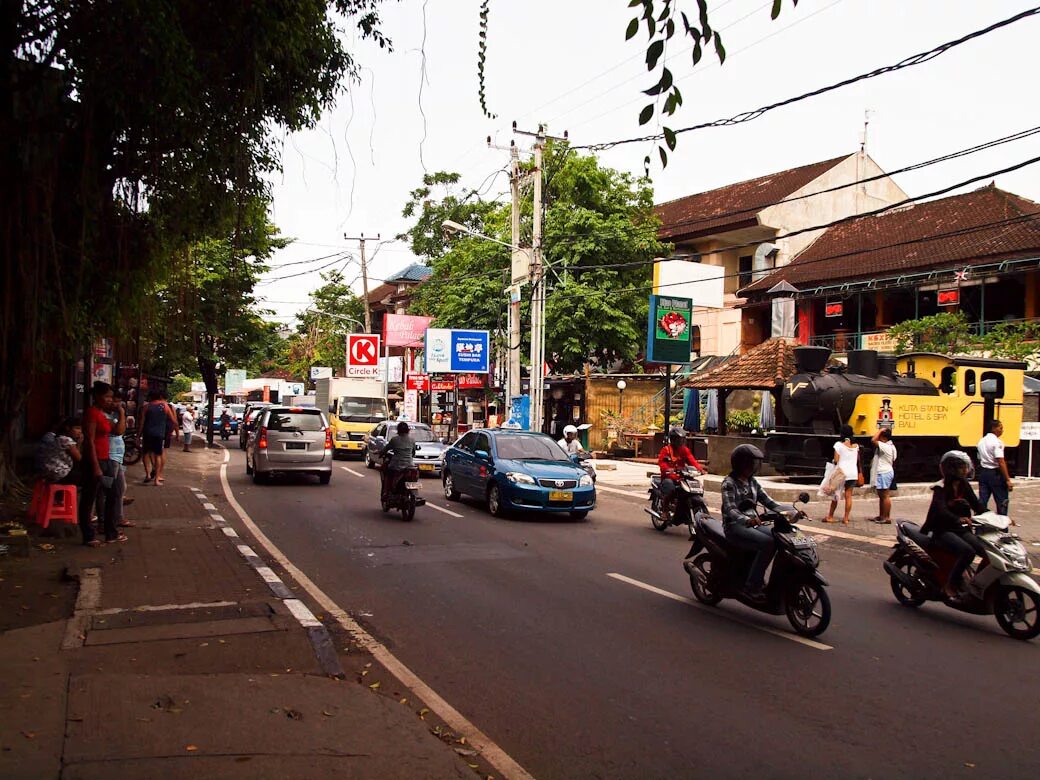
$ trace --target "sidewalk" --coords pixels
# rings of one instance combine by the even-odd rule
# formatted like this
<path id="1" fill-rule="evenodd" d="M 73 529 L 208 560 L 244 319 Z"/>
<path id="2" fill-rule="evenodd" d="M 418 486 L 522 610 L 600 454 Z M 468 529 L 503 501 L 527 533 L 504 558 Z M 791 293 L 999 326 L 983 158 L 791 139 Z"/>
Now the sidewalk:
<path id="1" fill-rule="evenodd" d="M 0 627 L 0 665 L 9 684 L 0 689 L 0 778 L 264 778 L 268 777 L 435 778 L 487 776 L 491 770 L 461 744 L 342 632 L 331 632 L 260 559 L 239 549 L 245 541 L 196 492 L 206 470 L 210 486 L 223 452 L 198 450 L 190 455 L 172 451 L 165 487 L 140 486 L 140 469 L 131 471 L 130 541 L 91 549 L 80 546 L 78 537 L 34 538 L 30 558 L 0 557 L 0 605 L 6 607 Z"/>

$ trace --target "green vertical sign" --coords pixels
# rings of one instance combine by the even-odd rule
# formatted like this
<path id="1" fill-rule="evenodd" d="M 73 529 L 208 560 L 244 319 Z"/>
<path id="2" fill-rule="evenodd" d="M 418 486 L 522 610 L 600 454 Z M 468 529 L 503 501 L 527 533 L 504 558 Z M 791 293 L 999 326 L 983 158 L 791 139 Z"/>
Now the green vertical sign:
<path id="1" fill-rule="evenodd" d="M 649 301 L 647 360 L 651 362 L 677 364 L 690 362 L 691 349 L 693 304 L 691 299 L 662 295 L 651 295 Z"/>

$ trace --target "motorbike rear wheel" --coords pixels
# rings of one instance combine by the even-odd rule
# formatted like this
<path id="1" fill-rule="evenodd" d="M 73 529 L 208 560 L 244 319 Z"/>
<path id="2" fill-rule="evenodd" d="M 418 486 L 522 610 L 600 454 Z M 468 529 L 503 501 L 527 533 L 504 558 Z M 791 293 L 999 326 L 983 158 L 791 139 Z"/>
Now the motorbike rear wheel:
<path id="1" fill-rule="evenodd" d="M 138 446 L 136 440 L 125 440 L 125 446 L 123 464 L 126 465 L 134 465 L 139 462 L 141 455 L 141 450 Z"/>
<path id="2" fill-rule="evenodd" d="M 1014 639 L 1030 640 L 1040 634 L 1040 599 L 1035 592 L 1022 587 L 1012 586 L 1003 589 L 997 596 L 994 606 L 995 617 L 1002 630 Z"/>
<path id="3" fill-rule="evenodd" d="M 919 607 L 926 601 L 925 597 L 916 594 L 905 586 L 902 582 L 894 577 L 890 577 L 890 586 L 893 594 L 898 602 L 905 606 L 913 608 Z M 893 565 L 912 579 L 920 582 L 921 577 L 916 563 L 911 560 L 903 560 Z"/>
<path id="4" fill-rule="evenodd" d="M 801 583 L 793 588 L 786 601 L 785 609 L 789 622 L 799 635 L 807 637 L 816 637 L 823 633 L 829 625 L 831 617 L 831 607 L 829 596 L 824 588 L 817 583 Z"/>
<path id="5" fill-rule="evenodd" d="M 709 554 L 703 553 L 695 558 L 686 568 L 690 577 L 691 588 L 696 599 L 705 605 L 714 606 L 720 602 L 723 597 L 711 587 L 713 563 Z"/>
<path id="6" fill-rule="evenodd" d="M 650 514 L 652 525 L 656 531 L 663 532 L 669 525 L 661 514 L 662 503 L 659 495 L 654 495 L 651 499 L 651 510 L 654 514 Z"/>
<path id="7" fill-rule="evenodd" d="M 413 493 L 409 493 L 402 506 L 402 519 L 405 521 L 410 521 L 415 517 L 416 503 L 416 498 Z"/>

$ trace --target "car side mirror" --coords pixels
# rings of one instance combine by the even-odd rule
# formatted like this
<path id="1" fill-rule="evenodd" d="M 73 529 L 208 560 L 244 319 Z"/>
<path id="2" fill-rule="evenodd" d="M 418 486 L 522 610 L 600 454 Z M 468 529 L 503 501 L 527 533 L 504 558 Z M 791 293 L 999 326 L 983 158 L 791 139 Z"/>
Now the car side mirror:
<path id="1" fill-rule="evenodd" d="M 474 453 L 477 458 L 485 460 L 490 460 L 490 455 L 487 451 L 483 450 L 476 450 Z"/>
<path id="2" fill-rule="evenodd" d="M 801 492 L 798 497 L 798 501 L 803 504 L 807 504 L 810 500 L 810 495 L 806 492 Z"/>

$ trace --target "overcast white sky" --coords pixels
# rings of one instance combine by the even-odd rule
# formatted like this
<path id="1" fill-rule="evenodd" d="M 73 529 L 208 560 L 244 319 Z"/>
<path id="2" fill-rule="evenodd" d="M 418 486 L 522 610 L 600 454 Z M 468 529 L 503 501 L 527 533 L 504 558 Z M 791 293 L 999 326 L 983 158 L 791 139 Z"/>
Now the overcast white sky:
<path id="1" fill-rule="evenodd" d="M 362 83 L 352 85 L 316 129 L 286 138 L 283 174 L 274 181 L 274 221 L 295 243 L 275 256 L 274 266 L 356 249 L 343 234 L 392 237 L 407 227 L 400 210 L 425 171 L 455 170 L 469 187 L 486 186 L 489 198 L 508 191 L 507 177 L 494 174 L 508 164 L 508 152 L 487 149 L 488 134 L 506 147 L 513 119 L 524 129 L 545 121 L 551 133 L 569 132 L 572 143 L 581 144 L 644 135 L 636 117 L 647 99 L 640 91 L 652 85 L 643 62 L 645 31 L 626 44 L 623 33 L 632 13 L 625 0 L 492 0 L 489 21 L 486 100 L 497 120 L 484 119 L 477 100 L 478 0 L 403 0 L 383 5 L 383 29 L 395 43 L 390 54 L 365 41 L 353 47 L 362 68 Z M 954 49 L 931 62 L 776 111 L 745 125 L 684 134 L 666 170 L 651 170 L 657 202 L 855 151 L 862 136 L 865 109 L 871 112 L 867 152 L 887 171 L 1040 125 L 1036 78 L 1040 70 L 1040 17 L 1032 17 Z M 770 0 L 709 0 L 715 28 L 722 30 L 729 57 L 721 68 L 712 52 L 692 69 L 686 39 L 674 38 L 667 58 L 684 96 L 684 105 L 669 124 L 676 128 L 731 115 L 868 71 L 986 26 L 1035 5 L 1025 0 L 802 0 L 795 10 L 787 0 L 779 20 L 770 21 Z M 1040 155 L 1039 135 L 897 178 L 904 190 L 915 196 Z M 257 288 L 281 323 L 303 308 L 326 260 L 271 270 L 268 279 L 315 270 Z M 381 244 L 368 273 L 378 280 L 414 261 L 403 242 Z M 651 144 L 622 146 L 601 154 L 603 164 L 640 174 L 644 155 L 656 153 Z M 1040 164 L 996 178 L 999 186 L 1040 202 Z M 344 271 L 350 281 L 358 275 L 357 263 L 349 260 Z M 694 0 L 678 1 L 693 16 Z"/>

